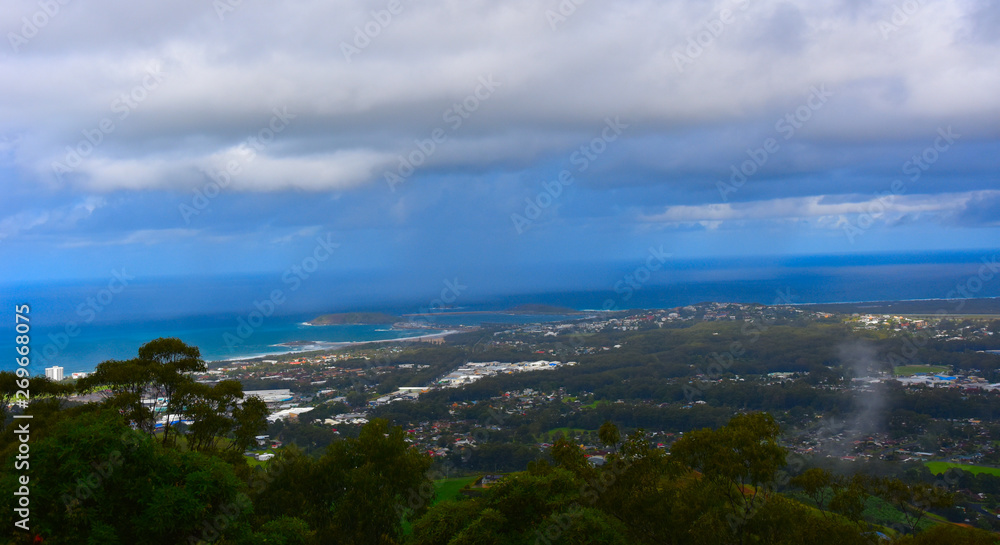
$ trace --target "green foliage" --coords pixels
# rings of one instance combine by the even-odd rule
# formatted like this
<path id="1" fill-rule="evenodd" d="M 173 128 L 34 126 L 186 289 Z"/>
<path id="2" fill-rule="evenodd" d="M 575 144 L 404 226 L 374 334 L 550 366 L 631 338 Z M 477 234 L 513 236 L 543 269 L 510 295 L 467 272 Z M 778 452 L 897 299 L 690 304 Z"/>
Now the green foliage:
<path id="1" fill-rule="evenodd" d="M 395 543 L 401 534 L 401 522 L 411 495 L 416 495 L 425 487 L 433 493 L 433 484 L 424 476 L 431 464 L 428 458 L 410 447 L 401 428 L 391 428 L 386 421 L 376 419 L 366 425 L 357 438 L 350 438 L 331 444 L 324 455 L 317 459 L 304 456 L 288 448 L 269 465 L 266 485 L 255 489 L 254 502 L 258 509 L 258 523 L 263 524 L 284 516 L 294 516 L 306 521 L 316 533 L 315 541 L 321 543 Z M 416 513 L 422 512 L 425 505 L 415 507 Z"/>
<path id="2" fill-rule="evenodd" d="M 248 545 L 308 545 L 314 533 L 309 528 L 308 524 L 299 518 L 283 516 L 265 523 L 259 531 L 253 533 L 252 538 L 245 543 Z"/>
<path id="3" fill-rule="evenodd" d="M 461 501 L 449 501 L 436 504 L 414 523 L 412 536 L 409 542 L 415 545 L 436 545 L 449 543 L 449 541 L 480 515 L 483 509 L 481 501 L 473 500 L 465 500 Z"/>
<path id="4" fill-rule="evenodd" d="M 621 439 L 620 433 L 617 427 L 609 421 L 605 421 L 599 429 L 598 434 L 602 443 L 607 446 L 614 446 L 618 444 Z"/>
<path id="5" fill-rule="evenodd" d="M 801 544 L 820 545 L 869 545 L 873 543 L 874 533 L 859 531 L 858 527 L 849 521 L 838 517 L 827 516 L 802 504 L 777 495 L 765 504 L 761 508 L 748 523 L 746 530 L 756 542 L 777 545 L 797 545 Z"/>
<path id="6" fill-rule="evenodd" d="M 433 502 L 435 504 L 444 501 L 448 501 L 456 499 L 462 489 L 476 481 L 477 477 L 461 477 L 457 478 L 443 479 L 434 482 L 435 496 Z"/>
<path id="7" fill-rule="evenodd" d="M 948 508 L 954 503 L 953 494 L 925 482 L 920 482 L 909 485 L 898 479 L 890 478 L 884 478 L 873 481 L 874 494 L 895 507 L 903 514 L 905 524 L 909 532 L 915 532 L 921 520 L 928 510 Z"/>
<path id="8" fill-rule="evenodd" d="M 25 409 L 32 416 L 31 477 L 32 527 L 49 543 L 171 543 L 210 542 L 232 545 L 391 544 L 406 542 L 418 544 L 638 544 L 797 543 L 850 545 L 876 542 L 875 523 L 903 530 L 897 543 L 996 543 L 991 534 L 934 523 L 953 500 L 947 492 L 915 481 L 930 478 L 928 471 L 899 480 L 858 475 L 848 479 L 813 468 L 790 480 L 808 499 L 802 504 L 778 493 L 785 458 L 776 421 L 767 413 L 731 414 L 755 408 L 850 411 L 850 395 L 813 388 L 809 382 L 841 382 L 835 347 L 853 334 L 837 324 L 789 327 L 774 319 L 765 326 L 744 330 L 742 323 L 700 324 L 684 329 L 597 333 L 592 342 L 623 345 L 621 350 L 580 357 L 581 365 L 529 377 L 512 375 L 481 381 L 468 388 L 430 393 L 414 404 L 396 403 L 374 413 L 431 420 L 446 416 L 451 400 L 474 399 L 523 385 L 544 390 L 546 381 L 586 398 L 654 399 L 655 405 L 543 402 L 527 417 L 511 414 L 508 429 L 490 430 L 490 440 L 448 459 L 457 466 L 516 472 L 471 498 L 457 492 L 469 479 L 434 484 L 427 478 L 431 460 L 408 445 L 402 430 L 379 418 L 362 428 L 342 428 L 343 437 L 305 423 L 277 423 L 268 431 L 276 438 L 289 431 L 306 451 L 291 445 L 262 467 L 248 467 L 241 454 L 265 427 L 267 407 L 259 398 L 244 399 L 240 383 L 196 384 L 188 373 L 204 369 L 198 349 L 175 339 L 158 339 L 140 347 L 136 359 L 104 362 L 79 388 L 107 388 L 106 403 L 67 408 L 63 385 L 32 378 L 32 394 L 52 394 Z M 1000 399 L 956 391 L 911 392 L 887 384 L 885 422 L 894 430 L 918 434 L 930 419 L 1000 413 Z M 810 377 L 776 385 L 723 383 L 701 387 L 707 404 L 681 410 L 686 381 L 675 380 L 719 364 L 736 341 L 745 353 L 721 373 L 810 370 Z M 603 466 L 593 467 L 573 439 L 558 439 L 543 462 L 533 438 L 552 430 L 587 430 L 588 440 L 598 439 L 611 450 Z M 0 522 L 12 528 L 15 439 L 10 427 L 1 435 Z M 400 353 L 406 361 L 431 365 L 420 373 L 436 375 L 467 359 L 465 350 L 454 347 L 421 347 Z M 195 419 L 184 437 L 169 431 L 154 441 L 154 414 L 141 404 L 142 397 L 163 397 L 171 412 Z M 671 455 L 651 444 L 642 428 L 646 424 L 692 431 L 672 445 Z M 996 360 L 995 356 L 961 354 L 952 344 L 930 342 L 921 351 L 954 358 L 956 368 Z M 961 472 L 956 487 L 1000 494 L 1000 478 Z M 456 418 L 487 422 L 492 407 L 481 403 L 456 408 Z M 0 401 L 9 401 L 16 386 L 12 373 L 0 373 Z M 512 349 L 481 354 L 485 360 L 531 356 Z M 313 414 L 342 412 L 347 406 L 329 404 Z M 360 390 L 348 397 L 353 404 L 367 404 Z M 612 421 L 636 430 L 626 437 Z"/>
<path id="9" fill-rule="evenodd" d="M 1000 541 L 997 534 L 977 529 L 966 528 L 950 525 L 939 525 L 915 535 L 907 536 L 897 541 L 898 545 L 937 545 L 941 544 L 954 545 L 997 545 Z"/>
<path id="10" fill-rule="evenodd" d="M 949 469 L 956 468 L 964 472 L 975 474 L 985 473 L 994 476 L 1000 477 L 1000 468 L 983 466 L 936 461 L 932 462 L 926 462 L 925 466 L 935 475 L 945 474 Z"/>
<path id="11" fill-rule="evenodd" d="M 353 313 L 326 314 L 313 319 L 309 322 L 314 325 L 347 325 L 370 324 L 380 325 L 381 324 L 390 324 L 399 321 L 399 317 L 382 313 L 366 312 L 357 312 Z"/>
<path id="12" fill-rule="evenodd" d="M 129 360 L 108 360 L 98 365 L 94 372 L 77 382 L 77 388 L 82 393 L 94 389 L 106 389 L 109 393 L 105 403 L 108 407 L 120 411 L 128 421 L 134 422 L 142 430 L 150 434 L 154 433 L 155 417 L 152 408 L 144 406 L 142 401 L 146 391 L 151 385 L 154 379 L 154 374 L 148 363 L 136 358 Z"/>
<path id="13" fill-rule="evenodd" d="M 584 544 L 591 543 L 626 544 L 627 531 L 623 524 L 607 514 L 587 505 L 587 500 L 581 493 L 581 482 L 568 470 L 537 466 L 535 470 L 511 475 L 487 490 L 481 497 L 453 502 L 443 502 L 433 507 L 415 523 L 411 543 L 423 545 L 440 544 L 451 545 L 489 543 L 501 544 L 560 543 Z"/>
<path id="14" fill-rule="evenodd" d="M 687 434 L 672 447 L 672 455 L 680 462 L 702 473 L 704 477 L 720 487 L 730 508 L 729 517 L 738 534 L 760 507 L 768 501 L 773 493 L 773 482 L 779 469 L 785 466 L 786 451 L 778 442 L 779 426 L 770 415 L 762 413 L 735 416 L 727 425 L 717 430 L 705 429 Z"/>
<path id="15" fill-rule="evenodd" d="M 194 382 L 188 373 L 202 371 L 207 368 L 197 347 L 188 346 L 178 338 L 158 338 L 139 347 L 137 358 L 126 360 L 109 360 L 98 365 L 93 373 L 76 383 L 78 391 L 85 392 L 94 389 L 107 389 L 109 393 L 106 404 L 122 412 L 129 421 L 133 422 L 141 429 L 152 435 L 155 431 L 155 415 L 152 408 L 146 406 L 142 403 L 143 397 L 165 400 L 168 419 L 163 431 L 163 443 L 167 444 L 170 431 L 169 415 L 182 413 L 185 401 L 179 393 L 191 388 Z"/>
<path id="16" fill-rule="evenodd" d="M 192 452 L 180 453 L 163 447 L 145 434 L 134 431 L 117 414 L 104 411 L 67 418 L 55 426 L 45 437 L 32 441 L 30 462 L 31 528 L 50 544 L 109 543 L 127 544 L 138 543 L 173 545 L 187 542 L 189 537 L 229 535 L 238 536 L 245 532 L 252 507 L 241 483 L 230 466 L 219 459 Z M 18 485 L 14 473 L 4 473 L 0 482 L 0 518 L 6 528 L 12 528 L 13 494 Z M 3 461 L 6 467 L 13 467 L 13 456 Z"/>
<path id="17" fill-rule="evenodd" d="M 828 471 L 820 468 L 812 468 L 791 479 L 789 483 L 794 487 L 801 488 L 812 501 L 818 510 L 827 518 L 834 513 L 855 524 L 862 525 L 862 518 L 870 496 L 878 490 L 878 481 L 863 474 L 856 474 L 849 478 L 831 475 Z"/>
<path id="18" fill-rule="evenodd" d="M 0 371 L 0 432 L 5 425 L 8 413 L 8 405 L 25 398 L 17 393 L 25 389 L 30 395 L 29 404 L 39 398 L 46 399 L 52 396 L 62 396 L 73 392 L 72 385 L 56 383 L 45 377 L 20 377 L 14 372 Z"/>
<path id="19" fill-rule="evenodd" d="M 238 381 L 222 381 L 212 386 L 192 382 L 183 386 L 177 394 L 178 401 L 183 407 L 183 413 L 195 421 L 189 427 L 187 438 L 189 449 L 210 452 L 218 450 L 221 438 L 232 435 L 232 440 L 225 443 L 228 450 L 241 453 L 255 443 L 255 436 L 266 428 L 267 406 L 259 397 L 243 398 L 243 389 Z"/>

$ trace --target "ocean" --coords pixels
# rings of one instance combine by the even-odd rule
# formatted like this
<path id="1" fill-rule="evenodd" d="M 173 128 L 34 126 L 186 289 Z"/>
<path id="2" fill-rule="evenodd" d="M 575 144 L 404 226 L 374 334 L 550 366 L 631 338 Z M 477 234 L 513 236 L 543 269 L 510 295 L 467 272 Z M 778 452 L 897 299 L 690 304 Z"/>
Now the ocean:
<path id="1" fill-rule="evenodd" d="M 276 304 L 268 299 L 275 285 L 273 275 L 218 278 L 179 278 L 136 280 L 123 289 L 107 280 L 0 287 L 0 353 L 10 354 L 0 361 L 0 370 L 16 369 L 14 307 L 21 304 L 31 305 L 32 374 L 42 374 L 45 366 L 60 365 L 69 373 L 90 371 L 101 361 L 134 357 L 140 345 L 158 337 L 176 337 L 199 348 L 207 361 L 241 358 L 293 351 L 280 343 L 343 343 L 404 338 L 437 332 L 425 330 L 391 330 L 388 325 L 308 326 L 303 323 L 323 313 L 369 311 L 401 315 L 425 312 L 443 306 L 435 291 L 410 298 L 358 282 L 318 282 L 298 293 L 284 293 Z M 815 303 L 1000 297 L 1000 279 L 984 274 L 979 255 L 942 258 L 803 258 L 781 262 L 682 262 L 656 275 L 636 274 L 631 263 L 609 268 L 598 283 L 588 278 L 586 288 L 566 275 L 567 290 L 471 290 L 461 293 L 448 313 L 433 317 L 433 322 L 448 326 L 549 321 L 567 318 L 563 316 L 510 315 L 497 312 L 521 304 L 548 304 L 580 310 L 602 309 L 667 308 L 707 301 L 774 303 Z M 488 286 L 486 279 L 468 285 Z"/>

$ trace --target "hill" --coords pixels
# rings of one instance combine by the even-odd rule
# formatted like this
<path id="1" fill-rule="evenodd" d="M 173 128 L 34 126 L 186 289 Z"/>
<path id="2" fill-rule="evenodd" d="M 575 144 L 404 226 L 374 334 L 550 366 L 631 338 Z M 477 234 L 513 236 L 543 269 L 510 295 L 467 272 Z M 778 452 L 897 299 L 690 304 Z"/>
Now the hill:
<path id="1" fill-rule="evenodd" d="M 346 313 L 328 314 L 320 316 L 308 322 L 309 325 L 365 325 L 388 324 L 394 323 L 400 320 L 399 317 L 387 314 L 374 312 L 357 312 L 355 313 Z"/>

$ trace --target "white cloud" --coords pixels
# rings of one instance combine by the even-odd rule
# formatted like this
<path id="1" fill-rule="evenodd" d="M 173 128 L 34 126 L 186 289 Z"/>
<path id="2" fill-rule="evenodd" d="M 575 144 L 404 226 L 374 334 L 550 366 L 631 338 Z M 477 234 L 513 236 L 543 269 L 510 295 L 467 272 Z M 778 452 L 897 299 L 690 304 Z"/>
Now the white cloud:
<path id="1" fill-rule="evenodd" d="M 314 191 L 341 190 L 359 185 L 374 176 L 379 168 L 389 164 L 390 156 L 365 150 L 343 150 L 328 154 L 305 156 L 277 157 L 255 152 L 251 155 L 234 147 L 206 156 L 175 159 L 157 158 L 114 159 L 99 157 L 85 159 L 66 177 L 85 190 L 105 192 L 119 190 L 164 189 L 186 190 L 207 185 L 214 179 L 225 191 L 266 191 L 291 189 Z"/>
<path id="2" fill-rule="evenodd" d="M 193 238 L 199 234 L 199 230 L 189 229 L 173 228 L 171 229 L 143 229 L 130 232 L 123 235 L 110 238 L 88 237 L 90 238 L 72 237 L 58 245 L 63 248 L 77 248 L 95 246 L 157 245 L 166 242 Z"/>
<path id="3" fill-rule="evenodd" d="M 445 124 L 442 113 L 474 92 L 477 78 L 492 72 L 504 86 L 459 129 L 449 133 L 449 146 L 434 158 L 434 166 L 490 169 L 499 162 L 524 163 L 543 153 L 566 153 L 604 117 L 618 114 L 637 123 L 637 132 L 671 135 L 690 126 L 772 125 L 775 117 L 799 105 L 811 85 L 824 84 L 837 92 L 836 101 L 808 129 L 807 138 L 845 141 L 904 140 L 939 125 L 957 125 L 970 137 L 997 137 L 996 113 L 1000 110 L 1000 72 L 994 69 L 1000 42 L 957 40 L 977 6 L 968 1 L 923 3 L 919 11 L 885 40 L 879 24 L 892 18 L 894 0 L 864 2 L 755 0 L 742 10 L 679 72 L 676 57 L 718 15 L 723 3 L 646 0 L 585 4 L 553 31 L 545 14 L 559 5 L 558 0 L 403 2 L 404 9 L 348 63 L 341 51 L 385 4 L 353 0 L 347 2 L 243 3 L 220 19 L 210 3 L 180 0 L 168 5 L 107 0 L 69 5 L 16 54 L 7 52 L 0 76 L 8 84 L 0 101 L 0 135 L 24 135 L 15 145 L 19 163 L 31 171 L 60 159 L 105 117 L 115 121 L 115 129 L 95 151 L 88 168 L 95 189 L 184 187 L 194 182 L 190 168 L 206 158 L 228 153 L 234 143 L 257 131 L 275 106 L 287 107 L 300 118 L 268 159 L 262 158 L 237 188 L 249 190 L 337 190 L 379 180 L 382 163 L 412 149 L 414 140 Z M 162 65 L 165 79 L 123 118 L 113 101 L 140 85 L 150 65 Z M 38 10 L 36 3 L 23 0 L 0 14 L 0 28 L 20 29 L 21 17 Z M 556 135 L 557 144 L 519 146 L 530 135 Z M 486 151 L 475 144 L 490 141 Z"/>
<path id="4" fill-rule="evenodd" d="M 92 196 L 74 204 L 59 206 L 49 210 L 26 210 L 0 220 L 0 240 L 24 233 L 41 226 L 62 230 L 71 229 L 79 222 L 91 216 L 95 210 L 106 205 L 105 198 Z"/>
<path id="5" fill-rule="evenodd" d="M 746 222 L 769 221 L 815 220 L 820 224 L 835 227 L 839 226 L 845 216 L 865 214 L 880 222 L 893 223 L 905 217 L 918 217 L 922 215 L 934 215 L 940 217 L 951 217 L 962 212 L 973 202 L 1000 195 L 1000 191 L 977 191 L 972 192 L 931 195 L 891 195 L 860 200 L 846 200 L 842 197 L 818 196 L 787 198 L 739 203 L 723 203 L 688 206 L 672 206 L 660 213 L 640 216 L 642 221 L 672 225 L 702 225 L 708 228 L 717 228 L 727 223 L 742 224 Z"/>

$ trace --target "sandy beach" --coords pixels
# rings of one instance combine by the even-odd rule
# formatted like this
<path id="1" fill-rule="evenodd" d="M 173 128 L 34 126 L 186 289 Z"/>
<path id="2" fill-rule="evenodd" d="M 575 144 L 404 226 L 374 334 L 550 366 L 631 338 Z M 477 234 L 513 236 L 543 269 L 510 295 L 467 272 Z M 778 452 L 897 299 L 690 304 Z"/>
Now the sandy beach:
<path id="1" fill-rule="evenodd" d="M 221 362 L 244 361 L 273 357 L 306 352 L 325 351 L 330 351 L 352 346 L 381 343 L 427 342 L 436 339 L 443 339 L 450 335 L 462 332 L 457 330 L 446 330 L 440 332 L 410 337 L 364 341 L 349 341 L 337 342 L 315 341 L 299 341 L 292 343 L 281 343 L 273 346 L 287 347 L 289 351 L 255 354 L 255 355 L 214 360 L 211 362 Z"/>

